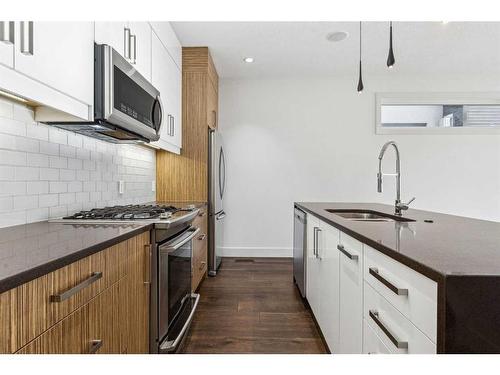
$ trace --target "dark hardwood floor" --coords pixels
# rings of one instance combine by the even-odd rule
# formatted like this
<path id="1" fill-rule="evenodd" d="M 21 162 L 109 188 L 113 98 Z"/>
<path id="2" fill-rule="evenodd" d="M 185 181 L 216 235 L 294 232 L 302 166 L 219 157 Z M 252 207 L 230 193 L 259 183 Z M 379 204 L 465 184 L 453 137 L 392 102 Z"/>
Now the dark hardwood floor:
<path id="1" fill-rule="evenodd" d="M 309 311 L 304 305 L 297 289 L 293 282 L 292 269 L 292 260 L 283 258 L 224 258 L 218 276 L 205 279 L 200 289 L 200 302 L 184 347 L 183 353 L 209 353 L 213 354 L 230 353 L 288 353 L 292 354 L 309 353 L 326 353 L 325 348 Z"/>

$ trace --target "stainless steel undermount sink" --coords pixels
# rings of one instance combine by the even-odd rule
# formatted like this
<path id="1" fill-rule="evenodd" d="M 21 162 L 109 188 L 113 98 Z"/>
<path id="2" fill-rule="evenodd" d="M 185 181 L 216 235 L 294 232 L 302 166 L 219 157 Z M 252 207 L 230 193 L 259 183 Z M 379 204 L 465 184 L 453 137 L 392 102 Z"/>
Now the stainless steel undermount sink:
<path id="1" fill-rule="evenodd" d="M 348 220 L 357 221 L 380 222 L 414 222 L 415 220 L 398 216 L 370 210 L 352 209 L 326 209 L 326 211 L 332 213 L 341 217 Z"/>

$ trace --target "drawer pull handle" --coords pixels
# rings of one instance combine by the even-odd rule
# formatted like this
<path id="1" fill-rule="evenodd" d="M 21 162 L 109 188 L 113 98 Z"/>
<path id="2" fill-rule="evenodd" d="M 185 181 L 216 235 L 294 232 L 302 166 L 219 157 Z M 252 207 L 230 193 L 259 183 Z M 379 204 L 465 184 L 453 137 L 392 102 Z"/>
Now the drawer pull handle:
<path id="1" fill-rule="evenodd" d="M 103 274 L 102 272 L 93 272 L 90 277 L 78 284 L 72 288 L 60 294 L 50 296 L 50 302 L 60 302 L 64 301 L 68 299 L 80 291 L 102 278 Z"/>
<path id="2" fill-rule="evenodd" d="M 373 267 L 369 267 L 369 273 L 384 285 L 396 294 L 399 295 L 408 295 L 408 289 L 404 288 L 399 288 L 397 287 L 389 281 L 379 274 L 378 269 Z"/>
<path id="3" fill-rule="evenodd" d="M 206 236 L 206 234 L 203 234 L 199 236 L 198 239 L 198 240 L 202 241 L 205 240 Z"/>
<path id="4" fill-rule="evenodd" d="M 407 349 L 408 347 L 408 342 L 400 341 L 396 338 L 386 326 L 380 321 L 378 312 L 374 310 L 369 310 L 369 315 L 371 318 L 390 340 L 398 349 Z"/>
<path id="5" fill-rule="evenodd" d="M 337 249 L 349 258 L 349 259 L 358 261 L 358 255 L 352 254 L 347 251 L 343 245 L 339 244 L 338 246 L 337 244 Z"/>
<path id="6" fill-rule="evenodd" d="M 198 216 L 201 217 L 205 216 L 206 214 L 206 212 L 202 211 L 201 210 Z"/>
<path id="7" fill-rule="evenodd" d="M 89 351 L 89 354 L 94 354 L 101 348 L 103 344 L 103 340 L 99 339 L 97 340 L 92 340 L 91 343 L 91 347 Z"/>

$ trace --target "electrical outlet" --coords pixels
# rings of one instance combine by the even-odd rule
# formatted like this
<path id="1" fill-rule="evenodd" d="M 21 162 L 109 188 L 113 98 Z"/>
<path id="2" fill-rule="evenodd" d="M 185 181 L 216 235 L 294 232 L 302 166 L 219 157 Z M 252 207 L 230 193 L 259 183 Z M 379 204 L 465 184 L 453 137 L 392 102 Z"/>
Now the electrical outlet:
<path id="1" fill-rule="evenodd" d="M 157 181 L 153 180 L 151 186 L 151 191 L 154 192 L 156 191 L 156 182 Z"/>
<path id="2" fill-rule="evenodd" d="M 118 190 L 119 194 L 123 194 L 124 192 L 124 182 L 125 181 L 122 180 L 118 181 Z"/>

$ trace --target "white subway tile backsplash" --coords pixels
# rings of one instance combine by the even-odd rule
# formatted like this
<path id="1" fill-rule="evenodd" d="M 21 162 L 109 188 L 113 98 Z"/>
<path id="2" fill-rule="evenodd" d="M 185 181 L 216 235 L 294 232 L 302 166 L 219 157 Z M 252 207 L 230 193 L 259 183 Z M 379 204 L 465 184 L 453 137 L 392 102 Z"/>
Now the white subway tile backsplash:
<path id="1" fill-rule="evenodd" d="M 40 176 L 40 172 L 39 168 L 31 167 L 16 167 L 15 170 L 15 180 L 25 181 L 38 180 Z"/>
<path id="2" fill-rule="evenodd" d="M 27 164 L 27 157 L 26 153 L 22 152 L 13 151 L 5 150 L 0 150 L 0 164 L 5 165 L 22 166 Z"/>
<path id="3" fill-rule="evenodd" d="M 49 168 L 40 168 L 40 180 L 56 181 L 59 180 L 59 169 Z"/>
<path id="4" fill-rule="evenodd" d="M 48 193 L 49 189 L 49 185 L 48 181 L 28 181 L 27 184 L 26 191 L 27 189 L 27 194 L 44 194 Z"/>
<path id="5" fill-rule="evenodd" d="M 15 225 L 65 216 L 80 210 L 110 205 L 147 203 L 155 200 L 155 193 L 151 191 L 151 184 L 155 179 L 155 151 L 141 146 L 111 144 L 39 123 L 34 122 L 32 109 L 0 98 L 0 213 L 0 227 Z M 118 180 L 124 180 L 126 188 L 123 194 L 118 194 Z"/>
<path id="6" fill-rule="evenodd" d="M 53 207 L 58 205 L 59 203 L 59 198 L 58 194 L 43 194 L 39 195 L 39 207 Z"/>
<path id="7" fill-rule="evenodd" d="M 67 192 L 67 187 L 68 183 L 66 182 L 60 182 L 56 181 L 54 182 L 50 182 L 49 187 L 50 194 L 51 193 L 63 193 Z"/>
<path id="8" fill-rule="evenodd" d="M 49 158 L 47 155 L 39 154 L 28 153 L 27 156 L 27 165 L 29 166 L 48 167 L 49 165 Z"/>

